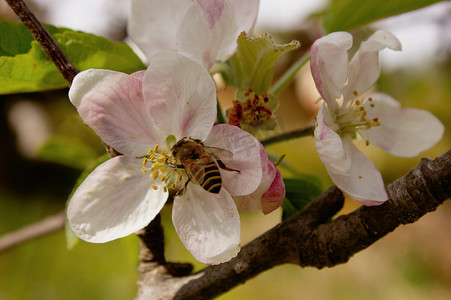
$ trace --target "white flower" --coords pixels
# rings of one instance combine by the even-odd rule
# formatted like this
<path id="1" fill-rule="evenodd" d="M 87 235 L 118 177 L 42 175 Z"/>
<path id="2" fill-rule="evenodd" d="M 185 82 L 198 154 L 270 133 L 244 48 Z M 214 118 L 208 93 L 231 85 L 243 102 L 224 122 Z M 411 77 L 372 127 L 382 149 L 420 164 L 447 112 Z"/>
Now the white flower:
<path id="1" fill-rule="evenodd" d="M 227 167 L 239 171 L 232 171 L 219 168 L 222 180 L 222 187 L 218 193 L 209 192 L 191 181 L 187 184 L 184 192 L 174 198 L 172 220 L 181 240 L 196 259 L 207 264 L 215 264 L 230 260 L 240 250 L 240 222 L 236 204 L 233 198 L 251 194 L 264 187 L 267 192 L 278 194 L 281 202 L 285 191 L 274 173 L 265 172 L 268 161 L 264 148 L 253 136 L 237 127 L 224 124 L 213 126 L 216 116 L 216 87 L 209 73 L 199 64 L 177 53 L 163 52 L 153 55 L 148 69 L 131 75 L 107 70 L 89 70 L 81 72 L 75 77 L 69 93 L 70 100 L 76 107 L 83 121 L 91 127 L 102 140 L 122 154 L 107 161 L 99 166 L 87 177 L 74 194 L 68 208 L 68 220 L 76 235 L 86 241 L 97 243 L 107 242 L 133 233 L 149 224 L 165 204 L 171 188 L 176 191 L 184 187 L 188 178 L 185 170 L 173 159 L 172 146 L 184 138 L 199 139 L 205 146 L 226 149 L 229 155 L 218 157 Z M 254 200 L 263 203 L 272 201 L 271 197 L 261 197 Z M 269 188 L 266 184 L 268 180 L 277 186 Z"/>
<path id="2" fill-rule="evenodd" d="M 389 32 L 378 31 L 361 44 L 360 48 L 348 63 L 348 51 L 352 45 L 352 35 L 346 32 L 335 32 L 319 39 L 311 47 L 311 69 L 316 86 L 325 102 L 319 110 L 315 132 L 315 144 L 319 155 L 333 181 L 341 190 L 352 198 L 366 205 L 379 205 L 388 198 L 381 175 L 372 162 L 353 144 L 352 140 L 359 134 L 370 144 L 376 145 L 389 153 L 397 156 L 412 157 L 429 148 L 441 139 L 445 128 L 438 119 L 427 111 L 410 108 L 401 109 L 400 104 L 388 95 L 380 93 L 369 93 L 368 91 L 380 75 L 379 52 L 385 48 L 400 50 L 401 46 L 397 38 Z"/>
<path id="3" fill-rule="evenodd" d="M 235 51 L 237 46 L 236 40 L 242 31 L 251 32 L 255 24 L 259 7 L 259 0 L 195 0 L 132 0 L 131 13 L 128 25 L 128 34 L 149 59 L 156 52 L 162 50 L 176 51 L 193 59 L 208 69 L 210 69 L 216 61 L 226 61 Z"/>

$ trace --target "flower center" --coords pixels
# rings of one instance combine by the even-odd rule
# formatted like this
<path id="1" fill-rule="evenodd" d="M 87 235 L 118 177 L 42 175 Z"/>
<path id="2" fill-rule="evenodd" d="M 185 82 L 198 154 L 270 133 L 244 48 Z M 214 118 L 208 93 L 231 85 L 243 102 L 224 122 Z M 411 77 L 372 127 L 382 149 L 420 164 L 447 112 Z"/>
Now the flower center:
<path id="1" fill-rule="evenodd" d="M 244 103 L 236 100 L 233 101 L 233 107 L 229 114 L 229 125 L 235 125 L 239 127 L 239 121 L 242 121 L 247 124 L 255 125 L 262 121 L 270 119 L 272 114 L 271 110 L 265 107 L 269 101 L 268 96 L 264 93 L 258 94 L 253 91 L 252 88 L 248 88 L 244 93 L 245 101 Z"/>
<path id="2" fill-rule="evenodd" d="M 375 104 L 374 105 L 373 100 L 370 96 L 368 99 L 362 101 L 358 100 L 349 101 L 345 105 L 341 106 L 336 106 L 338 107 L 333 115 L 335 121 L 339 128 L 338 128 L 337 132 L 341 137 L 347 134 L 351 134 L 354 138 L 359 131 L 363 129 L 367 130 L 374 126 L 380 126 L 380 123 L 377 117 L 370 119 L 366 116 L 368 115 L 367 109 L 374 108 Z M 370 143 L 366 140 L 367 145 Z"/>
<path id="3" fill-rule="evenodd" d="M 165 193 L 168 189 L 176 190 L 186 179 L 186 175 L 184 169 L 175 168 L 176 162 L 170 150 L 166 149 L 160 150 L 158 143 L 153 147 L 148 150 L 147 155 L 142 158 L 142 172 L 145 173 L 149 172 L 151 174 L 148 176 L 154 180 L 158 180 L 158 179 L 166 184 L 162 187 Z M 159 188 L 155 185 L 150 186 L 155 190 Z"/>

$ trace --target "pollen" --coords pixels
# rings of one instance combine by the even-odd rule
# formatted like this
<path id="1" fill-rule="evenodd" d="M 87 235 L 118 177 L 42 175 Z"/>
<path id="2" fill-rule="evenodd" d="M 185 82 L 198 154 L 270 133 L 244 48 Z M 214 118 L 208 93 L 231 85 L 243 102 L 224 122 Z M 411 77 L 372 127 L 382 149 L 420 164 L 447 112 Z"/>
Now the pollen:
<path id="1" fill-rule="evenodd" d="M 362 99 L 364 100 L 356 99 L 353 101 L 348 101 L 342 106 L 338 107 L 333 115 L 335 121 L 339 128 L 337 131 L 340 135 L 349 134 L 355 136 L 356 132 L 360 134 L 360 130 L 364 129 L 367 130 L 373 127 L 381 125 L 377 117 L 371 118 L 373 119 L 368 118 L 368 111 L 374 107 L 374 103 L 372 98 Z M 370 143 L 366 140 L 367 145 Z"/>
<path id="2" fill-rule="evenodd" d="M 243 94 L 245 98 L 242 102 L 235 100 L 233 102 L 234 106 L 229 115 L 229 120 L 231 120 L 232 124 L 229 122 L 230 125 L 234 125 L 239 126 L 240 122 L 241 121 L 247 124 L 253 125 L 257 125 L 262 122 L 270 119 L 272 115 L 272 111 L 268 108 L 266 106 L 270 100 L 270 99 L 266 93 L 257 94 L 251 89 L 253 88 L 248 88 Z"/>
<path id="3" fill-rule="evenodd" d="M 159 177 L 159 171 L 154 171 L 156 172 L 152 173 L 151 177 L 155 180 Z"/>
<path id="4" fill-rule="evenodd" d="M 175 190 L 176 186 L 180 181 L 184 180 L 185 176 L 185 170 L 175 167 L 177 164 L 171 150 L 167 148 L 159 147 L 159 145 L 155 145 L 148 149 L 146 156 L 142 157 L 142 172 L 144 173 L 148 172 L 150 173 L 148 177 L 151 180 L 157 180 L 163 183 L 163 189 L 165 192 L 171 187 Z M 155 190 L 159 187 L 152 183 L 151 188 Z"/>

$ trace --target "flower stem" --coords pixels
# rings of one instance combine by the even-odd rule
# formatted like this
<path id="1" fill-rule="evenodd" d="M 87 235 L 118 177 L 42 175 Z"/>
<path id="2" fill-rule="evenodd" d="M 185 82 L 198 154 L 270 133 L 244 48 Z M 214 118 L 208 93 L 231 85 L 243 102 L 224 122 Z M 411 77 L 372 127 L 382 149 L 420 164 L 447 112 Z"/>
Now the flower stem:
<path id="1" fill-rule="evenodd" d="M 301 137 L 312 135 L 313 135 L 315 126 L 314 128 L 314 125 L 299 129 L 289 132 L 273 137 L 266 139 L 260 142 L 265 146 L 269 146 L 268 145 L 288 140 L 296 138 Z"/>
<path id="2" fill-rule="evenodd" d="M 310 54 L 311 53 L 307 52 L 302 56 L 285 72 L 269 90 L 269 93 L 275 96 L 279 94 L 293 81 L 297 73 L 305 63 L 309 60 Z"/>
<path id="3" fill-rule="evenodd" d="M 222 124 L 226 123 L 226 121 L 224 117 L 224 114 L 223 114 L 221 106 L 219 101 L 217 101 L 217 122 L 218 124 Z"/>
<path id="4" fill-rule="evenodd" d="M 78 72 L 65 55 L 42 24 L 24 2 L 23 0 L 5 0 L 21 21 L 41 46 L 60 72 L 68 84 L 70 86 L 75 76 Z"/>

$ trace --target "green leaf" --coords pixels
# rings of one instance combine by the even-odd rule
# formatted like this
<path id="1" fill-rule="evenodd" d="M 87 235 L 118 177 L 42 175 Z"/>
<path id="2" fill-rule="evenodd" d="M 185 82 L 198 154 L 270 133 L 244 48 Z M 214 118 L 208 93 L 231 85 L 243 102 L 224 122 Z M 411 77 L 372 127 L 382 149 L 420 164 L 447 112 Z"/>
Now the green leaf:
<path id="1" fill-rule="evenodd" d="M 50 139 L 38 150 L 37 157 L 42 160 L 50 161 L 78 169 L 83 170 L 97 157 L 96 151 L 84 142 L 76 138 L 67 136 L 55 136 Z"/>
<path id="2" fill-rule="evenodd" d="M 343 30 L 350 30 L 380 19 L 410 11 L 430 5 L 442 1 L 438 0 L 393 0 L 389 1 L 381 0 L 368 0 L 364 1 L 358 0 L 333 0 L 324 18 L 323 24 L 324 28 L 327 33 Z"/>
<path id="3" fill-rule="evenodd" d="M 90 163 L 81 174 L 76 183 L 66 203 L 66 208 L 67 208 L 72 197 L 75 192 L 81 184 L 92 171 L 98 166 L 106 161 L 110 158 L 107 152 Z M 65 228 L 66 240 L 66 245 L 69 250 L 76 246 L 80 240 L 72 230 L 70 226 L 66 220 Z"/>
<path id="4" fill-rule="evenodd" d="M 31 42 L 34 40 L 32 36 L 23 24 L 18 23 L 14 23 L 6 21 L 0 21 L 0 32 L 2 33 L 0 36 L 0 56 L 14 56 L 18 54 L 23 54 L 28 52 L 31 48 Z M 67 29 L 63 28 L 60 29 L 56 27 L 49 25 L 45 25 L 46 29 L 48 30 L 50 34 L 54 34 Z"/>
<path id="5" fill-rule="evenodd" d="M 282 204 L 282 221 L 290 217 L 303 208 L 321 194 L 323 190 L 321 183 L 316 177 L 309 175 L 302 175 L 302 176 L 295 178 L 284 179 L 285 186 L 286 190 L 286 196 Z"/>
<path id="6" fill-rule="evenodd" d="M 290 44 L 276 45 L 269 34 L 263 34 L 259 37 L 255 38 L 249 36 L 244 32 L 237 38 L 237 52 L 231 57 L 232 73 L 232 84 L 239 88 L 244 88 L 251 87 L 257 93 L 267 92 L 272 81 L 274 70 L 274 65 L 279 58 L 286 53 L 295 49 L 299 48 L 300 44 L 298 41 L 292 41 Z"/>
<path id="7" fill-rule="evenodd" d="M 67 87 L 67 83 L 37 42 L 32 38 L 23 25 L 7 22 L 0 22 L 1 27 L 0 52 L 3 56 L 0 57 L 0 94 L 6 94 L 24 92 L 32 92 L 63 88 Z M 91 68 L 101 68 L 130 73 L 147 68 L 125 42 L 113 42 L 103 37 L 76 31 L 72 31 L 66 28 L 58 28 L 51 26 L 46 26 L 54 39 L 77 70 L 85 70 Z"/>

